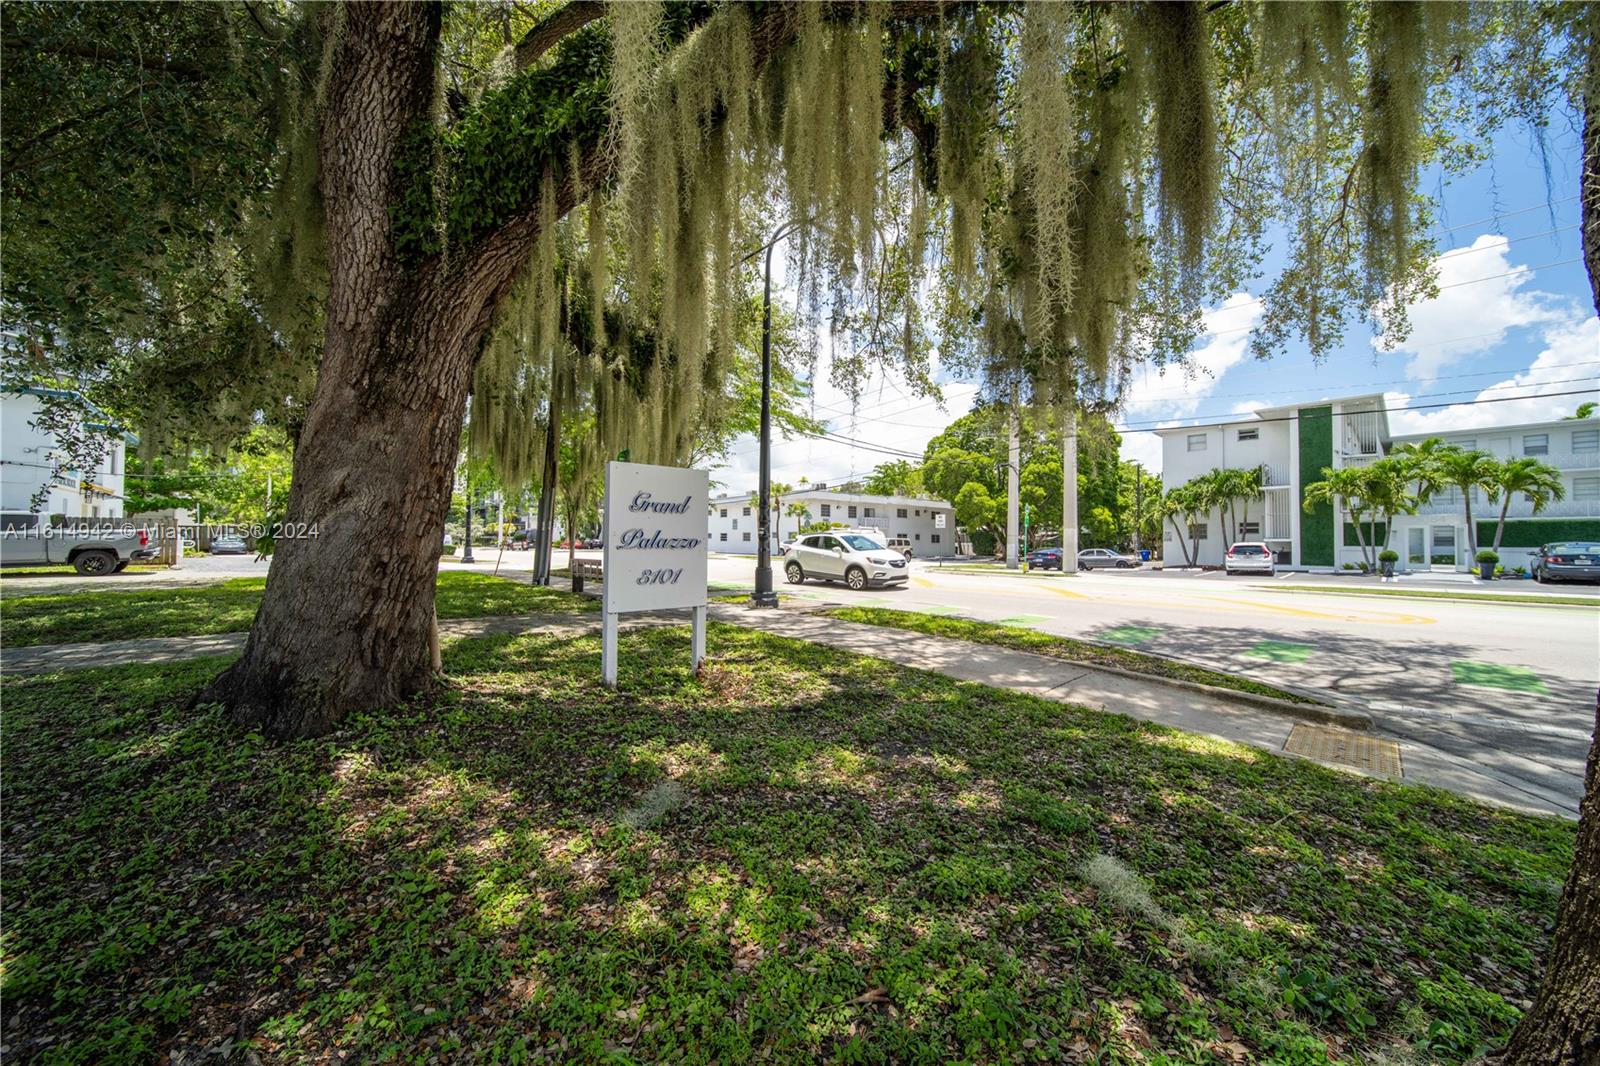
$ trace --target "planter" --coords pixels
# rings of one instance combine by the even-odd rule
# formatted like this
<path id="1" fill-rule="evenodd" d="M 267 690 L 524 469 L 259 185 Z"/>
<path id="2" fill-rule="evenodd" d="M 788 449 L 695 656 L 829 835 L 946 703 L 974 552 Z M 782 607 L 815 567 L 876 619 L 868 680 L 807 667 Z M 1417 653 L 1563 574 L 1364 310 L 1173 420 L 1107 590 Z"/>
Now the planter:
<path id="1" fill-rule="evenodd" d="M 1485 581 L 1493 580 L 1496 563 L 1480 563 L 1478 569 L 1480 578 Z"/>
<path id="2" fill-rule="evenodd" d="M 1390 561 L 1385 561 L 1380 564 L 1382 577 L 1386 579 L 1394 578 L 1395 574 L 1395 563 Z"/>

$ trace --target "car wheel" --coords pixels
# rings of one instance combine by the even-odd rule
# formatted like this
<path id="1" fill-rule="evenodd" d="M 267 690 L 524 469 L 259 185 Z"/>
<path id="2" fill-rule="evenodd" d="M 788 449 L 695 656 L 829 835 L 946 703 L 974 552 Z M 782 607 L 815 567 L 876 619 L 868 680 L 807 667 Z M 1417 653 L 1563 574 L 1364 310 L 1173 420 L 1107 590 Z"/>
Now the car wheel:
<path id="1" fill-rule="evenodd" d="M 785 568 L 786 577 L 789 583 L 794 584 L 801 584 L 805 580 L 802 566 L 797 562 L 790 561 Z"/>
<path id="2" fill-rule="evenodd" d="M 861 567 L 852 566 L 846 573 L 846 582 L 849 588 L 855 591 L 860 591 L 866 588 L 867 582 L 867 575 Z"/>
<path id="3" fill-rule="evenodd" d="M 78 574 L 85 576 L 104 576 L 114 572 L 118 561 L 116 555 L 110 552 L 97 550 L 83 552 L 76 557 L 73 564 Z"/>

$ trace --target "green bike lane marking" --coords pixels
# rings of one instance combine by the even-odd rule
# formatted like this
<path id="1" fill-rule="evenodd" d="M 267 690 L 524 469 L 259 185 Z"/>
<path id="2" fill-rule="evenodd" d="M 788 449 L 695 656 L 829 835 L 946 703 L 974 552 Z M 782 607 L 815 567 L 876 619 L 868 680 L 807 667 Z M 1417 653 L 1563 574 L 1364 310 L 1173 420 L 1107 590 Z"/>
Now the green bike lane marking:
<path id="1" fill-rule="evenodd" d="M 1098 639 L 1115 643 L 1135 645 L 1145 643 L 1161 634 L 1162 630 L 1157 627 L 1128 625 L 1115 627 L 1090 635 Z"/>
<path id="2" fill-rule="evenodd" d="M 1454 680 L 1459 684 L 1494 688 L 1522 692 L 1548 694 L 1549 690 L 1543 680 L 1533 671 L 1525 667 L 1495 663 L 1472 661 L 1454 661 L 1450 664 Z"/>
<path id="3" fill-rule="evenodd" d="M 1304 662 L 1313 650 L 1313 645 L 1286 641 L 1262 640 L 1253 645 L 1243 653 L 1247 657 L 1263 659 L 1280 663 L 1295 663 Z"/>

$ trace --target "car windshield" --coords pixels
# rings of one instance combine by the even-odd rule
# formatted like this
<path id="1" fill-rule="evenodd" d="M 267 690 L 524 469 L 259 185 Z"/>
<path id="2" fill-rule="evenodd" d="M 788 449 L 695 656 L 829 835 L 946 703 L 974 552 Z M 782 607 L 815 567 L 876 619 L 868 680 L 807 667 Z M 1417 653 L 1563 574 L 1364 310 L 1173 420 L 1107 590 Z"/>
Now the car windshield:
<path id="1" fill-rule="evenodd" d="M 1254 545 L 1236 545 L 1232 550 L 1233 554 L 1240 555 L 1263 555 L 1267 554 L 1264 548 Z"/>
<path id="2" fill-rule="evenodd" d="M 1576 554 L 1583 553 L 1600 552 L 1600 545 L 1586 542 L 1572 542 L 1552 545 L 1546 550 L 1551 554 L 1558 554 L 1569 553 Z"/>
<path id="3" fill-rule="evenodd" d="M 849 548 L 859 551 L 883 550 L 885 546 L 865 536 L 850 534 L 845 534 L 840 537 Z"/>

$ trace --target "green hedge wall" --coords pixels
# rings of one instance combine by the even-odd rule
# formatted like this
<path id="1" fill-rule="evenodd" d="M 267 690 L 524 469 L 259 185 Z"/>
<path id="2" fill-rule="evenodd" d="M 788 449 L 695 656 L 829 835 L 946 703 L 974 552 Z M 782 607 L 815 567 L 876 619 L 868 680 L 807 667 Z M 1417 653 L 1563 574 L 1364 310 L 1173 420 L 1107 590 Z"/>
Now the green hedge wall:
<path id="1" fill-rule="evenodd" d="M 1600 518 L 1554 518 L 1550 519 L 1508 519 L 1502 541 L 1502 550 L 1510 548 L 1534 548 L 1550 542 L 1571 540 L 1600 542 Z M 1485 522 L 1479 521 L 1477 527 L 1479 548 L 1492 547 L 1497 522 L 1491 521 Z"/>
<path id="2" fill-rule="evenodd" d="M 1381 549 L 1385 539 L 1386 531 L 1386 523 L 1378 522 L 1370 524 L 1363 522 L 1360 529 L 1360 536 L 1366 539 L 1369 546 L 1375 541 Z M 1344 547 L 1359 547 L 1361 542 L 1357 535 L 1355 524 L 1347 521 L 1344 525 Z"/>
<path id="3" fill-rule="evenodd" d="M 1299 450 L 1299 482 L 1302 487 L 1322 480 L 1322 469 L 1332 466 L 1333 444 L 1333 422 L 1331 405 L 1298 409 Z M 1323 503 L 1302 514 L 1300 527 L 1301 539 L 1301 564 L 1333 566 L 1335 560 L 1335 522 L 1332 505 Z M 1302 499 L 1295 502 L 1303 507 Z"/>

